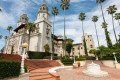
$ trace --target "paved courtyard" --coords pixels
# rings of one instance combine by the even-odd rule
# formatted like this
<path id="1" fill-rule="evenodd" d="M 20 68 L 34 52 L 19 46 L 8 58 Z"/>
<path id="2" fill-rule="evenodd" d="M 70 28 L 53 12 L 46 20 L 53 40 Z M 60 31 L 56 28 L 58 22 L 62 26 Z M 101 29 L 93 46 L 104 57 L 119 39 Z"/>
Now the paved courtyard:
<path id="1" fill-rule="evenodd" d="M 98 78 L 92 77 L 87 76 L 82 73 L 83 70 L 86 70 L 86 67 L 80 67 L 80 68 L 72 70 L 67 70 L 58 72 L 57 74 L 60 75 L 61 79 L 64 80 L 120 80 L 120 70 L 119 70 L 112 68 L 104 67 L 100 68 L 104 71 L 107 71 L 109 74 L 109 76 L 107 77 Z"/>

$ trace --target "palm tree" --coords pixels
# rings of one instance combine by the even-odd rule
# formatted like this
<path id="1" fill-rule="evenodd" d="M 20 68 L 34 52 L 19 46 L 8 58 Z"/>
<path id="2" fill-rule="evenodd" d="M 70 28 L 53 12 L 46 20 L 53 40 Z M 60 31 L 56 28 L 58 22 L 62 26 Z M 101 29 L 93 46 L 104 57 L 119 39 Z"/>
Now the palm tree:
<path id="1" fill-rule="evenodd" d="M 85 13 L 81 13 L 79 14 L 79 18 L 82 22 L 82 26 L 83 36 L 84 45 L 84 49 L 86 56 L 88 56 L 87 51 L 86 41 L 85 38 L 84 34 L 83 21 L 84 21 L 86 16 L 85 17 Z"/>
<path id="2" fill-rule="evenodd" d="M 103 27 L 101 28 L 107 28 L 107 26 L 108 24 L 104 22 L 103 22 L 101 26 Z"/>
<path id="3" fill-rule="evenodd" d="M 12 26 L 8 26 L 7 29 L 9 31 L 9 35 L 10 35 L 10 31 L 12 31 L 13 27 Z"/>
<path id="4" fill-rule="evenodd" d="M 2 37 L 4 36 L 0 35 L 0 39 L 2 39 Z"/>
<path id="5" fill-rule="evenodd" d="M 66 55 L 66 40 L 65 27 L 65 13 L 67 9 L 68 11 L 70 4 L 69 5 L 70 1 L 71 0 L 61 0 L 61 5 L 60 6 L 64 11 L 64 38 L 65 46 L 64 44 L 65 48 L 65 57 Z"/>
<path id="6" fill-rule="evenodd" d="M 109 8 L 107 8 L 108 14 L 111 14 L 112 16 L 113 29 L 116 41 L 117 43 L 117 38 L 114 26 L 114 22 L 113 15 L 116 11 L 117 9 L 114 4 L 113 6 L 109 6 Z"/>
<path id="7" fill-rule="evenodd" d="M 0 12 L 2 12 L 2 9 L 0 9 Z"/>
<path id="8" fill-rule="evenodd" d="M 116 13 L 114 17 L 117 21 L 118 19 L 119 28 L 120 26 L 120 22 L 119 21 L 120 17 L 120 13 Z"/>
<path id="9" fill-rule="evenodd" d="M 106 23 L 104 16 L 102 5 L 102 3 L 106 0 L 96 0 L 96 2 L 100 4 L 102 13 L 104 23 L 105 21 Z"/>
<path id="10" fill-rule="evenodd" d="M 112 44 L 110 39 L 109 36 L 110 35 L 106 35 L 106 37 L 108 48 L 112 49 L 110 48 L 112 48 Z M 104 22 L 103 22 L 101 26 L 103 26 L 101 27 L 105 29 L 105 34 L 110 34 L 109 33 L 107 30 L 107 26 L 108 24 Z"/>
<path id="11" fill-rule="evenodd" d="M 28 45 L 31 45 L 30 44 L 30 38 L 31 32 L 33 32 L 37 29 L 34 23 L 27 23 L 26 27 L 25 28 L 27 31 L 28 29 Z M 28 47 L 28 52 L 29 50 L 29 46 Z"/>
<path id="12" fill-rule="evenodd" d="M 107 46 L 110 48 L 112 48 L 112 43 L 110 37 L 108 33 L 109 33 L 107 29 L 107 25 L 104 29 L 105 30 L 105 34 L 107 43 Z M 102 4 L 105 0 L 96 0 L 96 3 L 99 3 L 101 7 L 101 10 L 104 23 L 103 21 L 103 23 L 107 24 L 105 20 L 103 11 Z"/>
<path id="13" fill-rule="evenodd" d="M 4 39 L 7 40 L 8 37 L 6 36 L 4 36 Z M 6 42 L 7 41 L 5 41 L 5 42 Z"/>
<path id="14" fill-rule="evenodd" d="M 94 22 L 96 33 L 98 44 L 98 48 L 100 46 L 99 41 L 97 30 L 96 25 L 97 20 L 98 22 L 98 17 L 97 16 L 93 16 L 92 21 Z"/>
<path id="15" fill-rule="evenodd" d="M 54 29 L 55 17 L 56 16 L 59 14 L 58 9 L 57 7 L 53 7 L 52 9 L 54 10 L 51 12 L 54 16 L 53 27 L 53 49 L 52 50 L 54 55 Z M 51 55 L 51 61 L 52 59 L 52 53 Z"/>

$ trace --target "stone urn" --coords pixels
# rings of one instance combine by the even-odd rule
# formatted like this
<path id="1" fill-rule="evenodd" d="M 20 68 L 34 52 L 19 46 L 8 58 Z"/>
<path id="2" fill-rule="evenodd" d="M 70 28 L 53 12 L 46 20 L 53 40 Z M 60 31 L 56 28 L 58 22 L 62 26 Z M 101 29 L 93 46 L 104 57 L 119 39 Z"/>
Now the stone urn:
<path id="1" fill-rule="evenodd" d="M 80 67 L 80 62 L 77 62 L 78 67 Z"/>

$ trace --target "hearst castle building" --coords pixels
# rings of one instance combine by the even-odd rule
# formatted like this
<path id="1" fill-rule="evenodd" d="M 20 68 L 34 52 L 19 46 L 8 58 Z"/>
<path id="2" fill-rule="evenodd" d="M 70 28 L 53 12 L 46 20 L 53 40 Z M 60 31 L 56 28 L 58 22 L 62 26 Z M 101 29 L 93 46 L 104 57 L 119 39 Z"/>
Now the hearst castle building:
<path id="1" fill-rule="evenodd" d="M 39 12 L 38 10 L 37 18 L 34 23 L 38 29 L 33 32 L 31 32 L 30 38 L 29 51 L 41 52 L 45 52 L 44 45 L 48 44 L 50 48 L 50 52 L 52 52 L 52 43 L 53 35 L 54 37 L 55 49 L 55 53 L 59 55 L 58 56 L 62 55 L 63 57 L 65 50 L 64 52 L 63 45 L 63 41 L 64 41 L 62 36 L 57 36 L 51 34 L 52 27 L 51 23 L 49 19 L 50 19 L 50 15 L 48 11 L 48 8 L 44 2 L 40 7 Z M 28 19 L 27 14 L 22 14 L 24 15 L 20 16 L 20 20 L 18 21 L 17 26 L 12 35 L 8 37 L 4 50 L 4 53 L 11 54 L 11 53 L 13 54 L 17 54 L 21 55 L 23 50 L 24 49 L 20 46 L 25 42 L 29 43 L 28 42 L 28 31 L 24 32 L 25 26 L 27 22 L 28 24 L 29 17 Z M 85 55 L 84 50 L 83 42 L 82 43 L 74 44 L 73 47 L 71 54 L 71 55 L 75 54 L 76 56 L 81 55 Z M 92 38 L 92 35 L 89 35 L 85 34 L 86 42 L 88 51 L 88 53 L 90 49 L 94 49 L 95 48 L 94 41 Z M 72 39 L 66 39 L 66 42 L 70 40 Z M 83 36 L 82 39 L 83 40 Z"/>

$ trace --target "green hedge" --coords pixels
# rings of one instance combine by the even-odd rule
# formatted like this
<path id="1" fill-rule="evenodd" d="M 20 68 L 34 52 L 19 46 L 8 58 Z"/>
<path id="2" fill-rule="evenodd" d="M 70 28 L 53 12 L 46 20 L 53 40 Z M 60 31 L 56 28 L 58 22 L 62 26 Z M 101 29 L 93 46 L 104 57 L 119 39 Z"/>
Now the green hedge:
<path id="1" fill-rule="evenodd" d="M 47 56 L 51 56 L 51 53 L 43 52 L 38 52 L 28 51 L 29 60 L 30 59 L 43 59 Z M 54 56 L 57 56 L 57 54 L 54 54 Z"/>
<path id="2" fill-rule="evenodd" d="M 79 59 L 78 56 L 75 57 L 76 61 L 82 61 L 86 60 L 86 56 L 81 56 L 83 55 L 79 56 Z"/>
<path id="3" fill-rule="evenodd" d="M 74 60 L 70 59 L 65 59 L 61 60 L 63 64 L 68 65 L 69 65 L 73 64 Z"/>
<path id="4" fill-rule="evenodd" d="M 92 56 L 87 56 L 86 59 L 89 60 L 95 60 L 96 58 Z"/>
<path id="5" fill-rule="evenodd" d="M 52 56 L 53 60 L 57 60 L 59 58 L 56 56 Z M 43 58 L 45 59 L 51 59 L 51 56 L 47 56 L 45 57 Z"/>
<path id="6" fill-rule="evenodd" d="M 85 56 L 84 58 L 76 58 L 76 61 L 82 61 L 86 60 Z"/>
<path id="7" fill-rule="evenodd" d="M 103 57 L 101 58 L 99 59 L 101 60 L 115 60 L 114 57 Z"/>
<path id="8" fill-rule="evenodd" d="M 20 65 L 21 67 L 21 62 L 20 61 L 6 60 L 0 60 L 0 79 L 6 78 L 9 77 L 14 77 L 20 75 L 20 67 L 21 69 Z M 27 67 L 25 65 L 25 70 L 27 73 Z"/>

